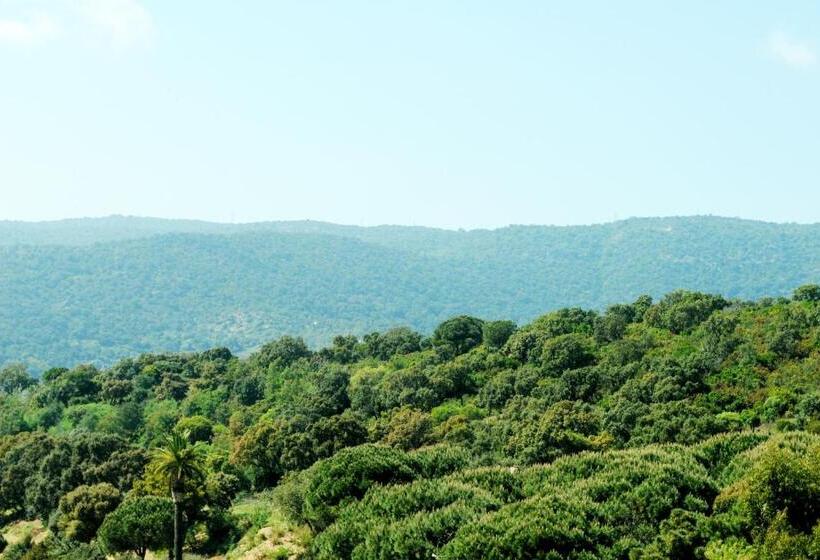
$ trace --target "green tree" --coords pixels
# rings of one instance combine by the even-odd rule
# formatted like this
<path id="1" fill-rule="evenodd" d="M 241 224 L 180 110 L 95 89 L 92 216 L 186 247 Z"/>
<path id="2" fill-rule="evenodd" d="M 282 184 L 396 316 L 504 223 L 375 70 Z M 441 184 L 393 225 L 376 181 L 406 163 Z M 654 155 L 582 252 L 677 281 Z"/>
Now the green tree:
<path id="1" fill-rule="evenodd" d="M 412 353 L 421 350 L 422 336 L 418 333 L 407 327 L 397 327 L 388 330 L 383 333 L 376 332 L 365 335 L 362 342 L 365 354 L 382 360 L 386 360 L 395 355 L 400 355 Z"/>
<path id="2" fill-rule="evenodd" d="M 305 519 L 314 529 L 323 530 L 335 519 L 339 506 L 361 498 L 373 485 L 406 482 L 414 479 L 417 475 L 412 459 L 404 452 L 393 448 L 368 444 L 342 450 L 331 458 L 319 462 L 309 471 L 310 475 L 306 485 L 304 508 Z"/>
<path id="3" fill-rule="evenodd" d="M 542 367 L 551 375 L 560 375 L 564 370 L 580 368 L 591 364 L 595 358 L 593 351 L 594 347 L 593 341 L 588 337 L 574 333 L 559 336 L 544 342 L 541 358 Z"/>
<path id="4" fill-rule="evenodd" d="M 801 301 L 820 302 L 820 285 L 814 284 L 809 284 L 798 287 L 794 290 L 793 297 L 794 301 Z"/>
<path id="5" fill-rule="evenodd" d="M 213 436 L 213 424 L 209 419 L 200 415 L 196 415 L 180 419 L 176 426 L 175 431 L 179 433 L 188 433 L 192 443 L 201 442 L 209 443 Z"/>
<path id="6" fill-rule="evenodd" d="M 502 347 L 516 330 L 516 325 L 513 321 L 505 320 L 500 320 L 496 321 L 488 321 L 483 324 L 483 342 L 490 348 L 496 350 Z"/>
<path id="7" fill-rule="evenodd" d="M 481 344 L 483 335 L 483 321 L 477 318 L 464 315 L 449 319 L 440 324 L 434 331 L 432 339 L 433 345 L 449 355 L 461 355 L 477 345 Z"/>
<path id="8" fill-rule="evenodd" d="M 584 403 L 568 401 L 560 401 L 552 406 L 538 418 L 524 423 L 515 433 L 510 435 L 506 447 L 508 453 L 524 463 L 531 463 L 551 461 L 564 454 L 570 454 L 589 449 L 595 449 L 600 442 L 594 437 L 600 429 L 600 420 L 597 416 L 593 407 Z"/>
<path id="9" fill-rule="evenodd" d="M 25 390 L 37 384 L 37 380 L 33 378 L 29 375 L 25 365 L 21 364 L 13 364 L 0 369 L 0 392 L 8 394 Z"/>
<path id="10" fill-rule="evenodd" d="M 171 500 L 155 496 L 144 496 L 127 500 L 111 513 L 107 515 L 98 533 L 98 537 L 108 551 L 113 552 L 133 552 L 141 559 L 145 559 L 146 551 L 167 548 L 171 543 L 169 526 L 173 521 L 174 515 Z M 177 558 L 181 559 L 181 553 Z"/>
<path id="11" fill-rule="evenodd" d="M 649 325 L 660 328 L 664 328 L 676 334 L 687 332 L 706 320 L 713 313 L 728 306 L 729 302 L 720 296 L 682 290 L 678 290 L 667 294 L 660 302 L 649 309 L 645 315 L 645 320 Z"/>
<path id="12" fill-rule="evenodd" d="M 264 369 L 271 367 L 275 369 L 281 369 L 289 366 L 299 359 L 308 357 L 312 354 L 302 338 L 296 338 L 289 336 L 284 336 L 279 339 L 268 343 L 264 345 L 255 353 L 251 357 L 251 362 Z"/>
<path id="13" fill-rule="evenodd" d="M 100 387 L 96 379 L 99 372 L 93 365 L 81 365 L 73 369 L 65 372 L 61 374 L 49 385 L 50 393 L 57 400 L 64 404 L 80 404 L 92 401 L 98 392 Z"/>
<path id="14" fill-rule="evenodd" d="M 634 306 L 621 304 L 617 304 L 609 307 L 604 314 L 596 319 L 594 325 L 594 334 L 597 341 L 602 342 L 609 342 L 621 339 L 624 335 L 629 324 L 634 321 L 636 314 Z"/>
<path id="15" fill-rule="evenodd" d="M 382 440 L 385 444 L 405 450 L 416 448 L 426 443 L 432 429 L 432 422 L 429 414 L 408 407 L 404 407 L 393 412 L 387 425 L 387 430 Z"/>
<path id="16" fill-rule="evenodd" d="M 94 485 L 81 485 L 60 498 L 58 510 L 57 525 L 61 533 L 70 539 L 87 542 L 91 541 L 107 515 L 118 506 L 122 498 L 120 492 L 112 485 L 107 482 Z"/>
<path id="17" fill-rule="evenodd" d="M 234 462 L 249 470 L 249 477 L 253 480 L 254 487 L 259 488 L 273 485 L 287 472 L 308 467 L 314 461 L 313 448 L 309 431 L 310 424 L 304 416 L 297 416 L 291 419 L 278 418 L 274 420 L 263 418 L 252 426 L 235 442 L 232 457 Z"/>
<path id="18" fill-rule="evenodd" d="M 364 443 L 367 439 L 367 429 L 361 417 L 348 409 L 343 414 L 319 419 L 310 427 L 309 433 L 312 443 L 314 456 L 318 459 L 330 457 L 343 448 L 355 446 Z"/>
<path id="19" fill-rule="evenodd" d="M 183 493 L 186 485 L 192 481 L 205 479 L 204 462 L 204 449 L 200 443 L 192 444 L 189 433 L 174 431 L 166 439 L 164 446 L 156 448 L 153 453 L 152 461 L 149 465 L 149 471 L 166 482 L 170 490 L 174 508 L 173 525 L 173 532 L 174 560 L 182 560 L 182 551 L 185 533 L 182 502 L 184 498 Z"/>
<path id="20" fill-rule="evenodd" d="M 354 362 L 361 358 L 359 350 L 360 345 L 357 337 L 353 335 L 338 335 L 333 338 L 331 347 L 322 349 L 320 352 L 321 357 L 330 361 L 342 364 L 348 364 Z"/>
<path id="21" fill-rule="evenodd" d="M 247 406 L 252 405 L 260 400 L 264 395 L 264 390 L 263 381 L 259 376 L 253 375 L 244 375 L 236 380 L 233 385 L 233 393 L 240 404 Z"/>

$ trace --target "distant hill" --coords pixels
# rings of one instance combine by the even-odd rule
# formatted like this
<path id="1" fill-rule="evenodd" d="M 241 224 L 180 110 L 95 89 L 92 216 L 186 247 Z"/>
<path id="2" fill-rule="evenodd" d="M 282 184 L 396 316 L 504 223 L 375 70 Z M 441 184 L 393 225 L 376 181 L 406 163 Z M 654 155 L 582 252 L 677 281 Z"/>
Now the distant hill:
<path id="1" fill-rule="evenodd" d="M 712 217 L 632 219 L 603 225 L 563 227 L 515 226 L 493 230 L 455 231 L 416 227 L 383 226 L 366 228 L 314 222 L 273 222 L 241 225 L 123 217 L 36 223 L 0 222 L 0 364 L 20 360 L 36 369 L 88 361 L 107 364 L 123 356 L 141 352 L 192 350 L 227 344 L 235 351 L 248 350 L 284 333 L 300 335 L 313 345 L 326 343 L 333 332 L 357 333 L 406 324 L 426 333 L 448 316 L 465 313 L 524 322 L 547 310 L 566 306 L 601 307 L 645 294 L 657 296 L 681 287 L 747 299 L 788 294 L 795 286 L 820 280 L 820 225 L 777 224 Z"/>

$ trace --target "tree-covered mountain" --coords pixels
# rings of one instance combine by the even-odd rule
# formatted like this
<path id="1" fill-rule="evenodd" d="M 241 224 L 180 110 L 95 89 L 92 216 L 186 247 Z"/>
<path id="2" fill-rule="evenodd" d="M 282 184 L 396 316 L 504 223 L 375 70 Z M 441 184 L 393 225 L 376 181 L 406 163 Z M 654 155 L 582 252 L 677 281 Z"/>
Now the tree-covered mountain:
<path id="1" fill-rule="evenodd" d="M 453 231 L 414 227 L 383 226 L 367 228 L 311 222 L 277 222 L 239 225 L 137 218 L 111 218 L 39 223 L 0 222 L 0 364 L 21 360 L 36 370 L 88 361 L 104 365 L 130 354 L 149 351 L 200 350 L 220 343 L 240 353 L 287 332 L 304 337 L 312 346 L 326 343 L 334 332 L 359 333 L 404 324 L 428 333 L 442 319 L 462 312 L 483 317 L 504 316 L 523 323 L 546 310 L 571 305 L 598 308 L 645 293 L 656 296 L 678 288 L 721 292 L 730 297 L 751 298 L 787 294 L 791 287 L 820 279 L 820 225 L 777 224 L 709 217 L 636 219 L 602 225 L 570 227 L 515 226 L 493 230 Z"/>
<path id="2" fill-rule="evenodd" d="M 222 348 L 184 354 L 147 354 L 126 358 L 105 369 L 87 365 L 49 369 L 38 380 L 17 364 L 0 369 L 0 559 L 5 560 L 90 560 L 175 557 L 249 560 L 262 558 L 312 560 L 506 560 L 820 560 L 820 285 L 805 285 L 786 298 L 739 301 L 704 293 L 676 291 L 654 302 L 647 295 L 602 311 L 565 308 L 542 315 L 524 326 L 461 315 L 442 321 L 428 337 L 403 327 L 357 337 L 339 335 L 326 347 L 314 352 L 300 339 L 287 336 L 271 341 L 243 359 Z"/>

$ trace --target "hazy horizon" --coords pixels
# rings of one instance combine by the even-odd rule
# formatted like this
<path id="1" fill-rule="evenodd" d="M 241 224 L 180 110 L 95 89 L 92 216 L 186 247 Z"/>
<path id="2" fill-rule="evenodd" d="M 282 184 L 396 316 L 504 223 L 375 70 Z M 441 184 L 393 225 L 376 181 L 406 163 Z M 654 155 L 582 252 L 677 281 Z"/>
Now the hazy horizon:
<path id="1" fill-rule="evenodd" d="M 490 231 L 512 227 L 553 227 L 564 228 L 605 225 L 636 220 L 652 220 L 702 218 L 733 220 L 780 225 L 803 225 L 808 226 L 820 224 L 820 221 L 783 221 L 749 218 L 738 216 L 707 214 L 669 215 L 651 215 L 631 216 L 593 222 L 563 224 L 549 223 L 511 223 L 490 227 L 446 227 L 416 223 L 381 223 L 365 224 L 345 223 L 311 218 L 279 219 L 264 219 L 252 221 L 225 221 L 205 219 L 125 214 L 107 214 L 107 215 L 71 217 L 39 220 L 26 220 L 0 219 L 0 223 L 35 224 L 54 224 L 58 223 L 118 219 L 154 220 L 169 222 L 188 222 L 232 226 L 241 226 L 274 223 L 313 223 L 347 227 L 377 228 L 382 227 L 400 227 L 434 229 L 448 231 L 472 231 L 483 230 Z"/>
<path id="2" fill-rule="evenodd" d="M 363 225 L 386 223 L 472 229 L 517 224 L 575 225 L 607 222 L 631 216 L 726 215 L 775 222 L 811 223 L 820 220 L 820 135 L 820 68 L 818 62 L 820 4 L 804 1 L 787 4 L 692 2 L 673 7 L 650 3 L 546 4 L 530 0 L 499 4 L 345 2 L 341 4 L 247 2 L 241 7 L 197 4 L 195 22 L 185 4 L 149 0 L 0 0 L 0 64 L 5 72 L 0 97 L 0 219 L 33 220 L 125 214 L 234 223 L 309 218 L 335 223 Z"/>

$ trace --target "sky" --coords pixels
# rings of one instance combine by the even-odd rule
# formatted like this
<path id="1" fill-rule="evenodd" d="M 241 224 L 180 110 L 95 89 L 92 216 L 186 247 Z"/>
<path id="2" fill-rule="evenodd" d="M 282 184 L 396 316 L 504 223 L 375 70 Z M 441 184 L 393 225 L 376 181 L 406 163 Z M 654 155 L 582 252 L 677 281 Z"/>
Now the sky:
<path id="1" fill-rule="evenodd" d="M 587 224 L 639 216 L 711 214 L 783 222 L 820 222 L 820 1 L 804 0 L 785 2 L 692 0 L 685 2 L 414 0 L 407 1 L 0 0 L 0 219 L 39 220 L 119 214 L 234 222 L 310 219 L 362 225 L 401 224 L 459 228 L 497 227 L 509 224 Z"/>

